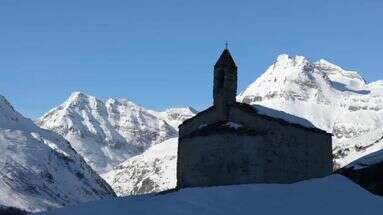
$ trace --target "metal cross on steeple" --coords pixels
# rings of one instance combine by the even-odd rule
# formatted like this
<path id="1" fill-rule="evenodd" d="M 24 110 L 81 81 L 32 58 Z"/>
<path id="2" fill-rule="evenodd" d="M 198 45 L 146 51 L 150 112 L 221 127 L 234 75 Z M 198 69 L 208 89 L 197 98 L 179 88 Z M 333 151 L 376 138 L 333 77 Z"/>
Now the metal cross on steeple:
<path id="1" fill-rule="evenodd" d="M 228 42 L 226 40 L 225 45 L 225 49 L 228 49 Z"/>

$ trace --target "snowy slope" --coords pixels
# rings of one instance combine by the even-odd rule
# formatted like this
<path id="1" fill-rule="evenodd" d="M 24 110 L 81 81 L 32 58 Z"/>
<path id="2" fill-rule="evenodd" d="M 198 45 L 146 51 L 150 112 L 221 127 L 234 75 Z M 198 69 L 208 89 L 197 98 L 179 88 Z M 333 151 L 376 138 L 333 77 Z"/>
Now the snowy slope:
<path id="1" fill-rule="evenodd" d="M 247 214 L 308 214 L 312 215 L 335 214 L 362 215 L 360 214 L 380 214 L 383 209 L 383 199 L 369 193 L 347 179 L 338 175 L 334 175 L 325 178 L 299 182 L 287 185 L 269 184 L 260 184 L 184 189 L 174 192 L 158 195 L 145 195 L 132 197 L 104 200 L 92 202 L 73 207 L 69 207 L 55 210 L 44 214 L 50 215 L 73 214 L 83 215 L 88 214 L 96 215 L 100 214 L 138 214 L 143 215 L 150 214 L 185 215 L 189 214 L 210 215 L 214 214 L 218 215 Z"/>
<path id="2" fill-rule="evenodd" d="M 197 111 L 194 109 L 190 107 L 185 107 L 187 108 L 170 108 L 162 112 L 159 112 L 158 115 L 163 118 L 166 122 L 178 130 L 178 126 L 184 121 L 192 117 L 197 114 Z"/>
<path id="3" fill-rule="evenodd" d="M 291 57 L 287 55 L 280 55 L 274 63 L 258 78 L 243 91 L 237 98 L 241 102 L 256 105 L 261 105 L 273 109 L 285 112 L 308 120 L 316 127 L 320 128 L 334 134 L 333 138 L 336 168 L 342 167 L 352 161 L 383 146 L 383 142 L 375 142 L 381 137 L 376 136 L 377 130 L 382 129 L 383 115 L 383 82 L 379 81 L 369 84 L 356 72 L 345 70 L 323 59 L 313 63 L 301 56 Z M 370 137 L 363 148 L 357 146 L 359 138 L 363 136 Z"/>
<path id="4" fill-rule="evenodd" d="M 114 192 L 85 162 L 73 149 L 65 139 L 53 132 L 39 128 L 30 120 L 24 117 L 16 111 L 4 97 L 0 95 L 0 205 L 15 207 L 28 211 L 39 211 L 71 204 L 98 199 L 108 196 L 113 196 Z"/>
<path id="5" fill-rule="evenodd" d="M 131 158 L 116 167 L 111 171 L 102 176 L 112 187 L 117 194 L 117 195 L 122 196 L 157 192 L 173 188 L 176 186 L 176 170 L 177 154 L 178 138 L 173 138 L 151 147 L 142 154 Z"/>
<path id="6" fill-rule="evenodd" d="M 382 161 L 378 158 L 382 157 L 377 152 L 383 150 L 383 127 L 359 136 L 355 138 L 348 140 L 340 142 L 333 150 L 335 159 L 339 160 L 343 165 L 340 166 L 352 165 L 361 166 L 366 166 L 368 162 L 372 164 Z M 346 154 L 350 154 L 353 156 L 343 156 Z M 353 162 L 358 161 L 355 163 Z"/>
<path id="7" fill-rule="evenodd" d="M 108 99 L 105 103 L 94 97 L 78 92 L 74 92 L 63 104 L 53 109 L 39 119 L 37 123 L 42 127 L 56 132 L 64 136 L 72 145 L 75 150 L 82 155 L 91 167 L 101 174 L 106 172 L 127 159 L 131 157 L 142 153 L 151 146 L 178 135 L 177 128 L 181 121 L 195 114 L 193 108 L 175 108 L 162 112 L 158 112 L 146 109 L 135 104 L 125 99 Z"/>

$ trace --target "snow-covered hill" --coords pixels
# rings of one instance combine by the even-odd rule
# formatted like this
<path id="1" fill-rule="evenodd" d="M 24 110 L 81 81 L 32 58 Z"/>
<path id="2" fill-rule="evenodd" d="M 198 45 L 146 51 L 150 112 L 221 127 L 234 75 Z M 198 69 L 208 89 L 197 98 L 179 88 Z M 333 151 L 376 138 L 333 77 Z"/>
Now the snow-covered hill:
<path id="1" fill-rule="evenodd" d="M 84 157 L 87 162 L 100 174 L 104 173 L 131 157 L 140 154 L 150 147 L 167 139 L 178 136 L 177 126 L 185 119 L 195 114 L 193 108 L 175 108 L 162 112 L 158 112 L 146 109 L 124 99 L 108 99 L 105 103 L 97 98 L 78 92 L 73 92 L 69 99 L 59 106 L 53 109 L 39 119 L 37 123 L 42 127 L 56 132 L 62 135 L 71 143 L 73 148 Z"/>
<path id="2" fill-rule="evenodd" d="M 317 215 L 330 214 L 345 214 L 350 215 L 373 214 L 380 214 L 383 209 L 383 202 L 382 198 L 371 194 L 366 191 L 346 178 L 338 175 L 334 175 L 325 178 L 299 182 L 287 185 L 271 184 L 261 184 L 228 186 L 184 189 L 174 192 L 157 195 L 146 195 L 115 199 L 104 200 L 92 202 L 73 207 L 68 207 L 48 212 L 43 214 L 52 215 L 77 214 L 80 215 L 90 214 L 94 215 L 109 214 L 136 214 L 145 215 L 154 214 L 181 215 L 196 214 L 203 215 L 207 214 L 224 215 L 240 214 L 244 215 L 251 214 L 294 214 L 298 215 L 303 214 Z"/>
<path id="3" fill-rule="evenodd" d="M 334 149 L 336 168 L 344 166 L 350 162 L 366 154 L 383 148 L 383 142 L 378 141 L 382 136 L 378 136 L 379 130 L 383 129 L 383 87 L 382 80 L 369 84 L 356 72 L 345 70 L 323 59 L 313 63 L 301 56 L 291 57 L 287 55 L 280 55 L 274 63 L 258 78 L 251 84 L 237 97 L 238 101 L 254 105 L 261 105 L 270 108 L 288 113 L 308 120 L 315 126 L 334 134 Z M 365 139 L 364 143 L 361 143 L 360 139 Z"/>
<path id="4" fill-rule="evenodd" d="M 13 109 L 10 103 L 2 96 L 0 96 L 0 205 L 10 206 L 33 212 L 98 199 L 109 196 L 113 196 L 114 193 L 107 183 L 92 170 L 81 157 L 77 154 L 66 140 L 53 132 L 39 128 L 31 120 L 24 117 Z"/>
<path id="5" fill-rule="evenodd" d="M 178 138 L 173 138 L 151 147 L 142 154 L 131 158 L 116 167 L 111 171 L 102 176 L 112 187 L 118 196 L 123 196 L 157 192 L 167 190 L 176 187 L 176 172 L 177 154 Z"/>

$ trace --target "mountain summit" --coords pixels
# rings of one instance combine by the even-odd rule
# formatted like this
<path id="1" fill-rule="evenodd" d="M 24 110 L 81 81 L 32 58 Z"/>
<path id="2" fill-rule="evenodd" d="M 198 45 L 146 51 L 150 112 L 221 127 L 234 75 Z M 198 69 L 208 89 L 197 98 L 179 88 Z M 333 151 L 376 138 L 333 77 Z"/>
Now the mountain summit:
<path id="1" fill-rule="evenodd" d="M 177 128 L 181 121 L 193 114 L 194 110 L 189 108 L 170 109 L 163 112 L 152 111 L 139 106 L 132 102 L 125 99 L 109 99 L 105 102 L 98 99 L 80 92 L 74 92 L 63 104 L 51 110 L 39 119 L 37 123 L 42 127 L 56 132 L 64 136 L 71 144 L 76 151 L 81 154 L 91 167 L 95 169 L 98 173 L 105 173 L 132 156 L 140 154 L 151 146 L 178 135 Z"/>

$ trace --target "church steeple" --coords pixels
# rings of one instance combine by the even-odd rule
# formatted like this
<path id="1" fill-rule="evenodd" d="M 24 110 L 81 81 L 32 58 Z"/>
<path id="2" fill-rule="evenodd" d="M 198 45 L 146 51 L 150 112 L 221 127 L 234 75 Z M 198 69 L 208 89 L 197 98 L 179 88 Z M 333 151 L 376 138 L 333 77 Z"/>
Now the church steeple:
<path id="1" fill-rule="evenodd" d="M 237 67 L 227 47 L 222 53 L 214 66 L 214 88 L 213 90 L 214 106 L 224 108 L 236 102 L 237 84 Z"/>
<path id="2" fill-rule="evenodd" d="M 228 49 L 224 49 L 224 50 L 217 61 L 214 67 L 222 66 L 235 67 L 236 69 L 236 65 Z"/>

